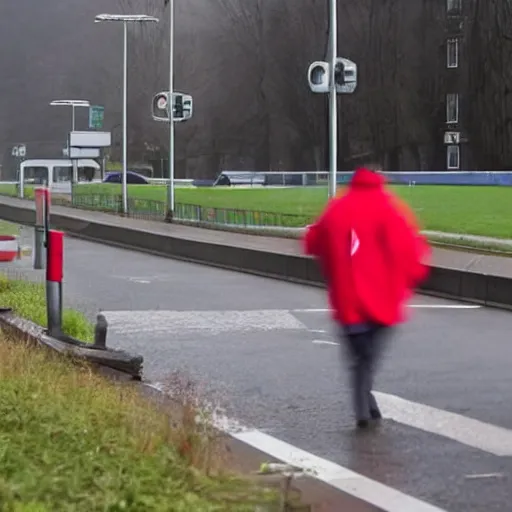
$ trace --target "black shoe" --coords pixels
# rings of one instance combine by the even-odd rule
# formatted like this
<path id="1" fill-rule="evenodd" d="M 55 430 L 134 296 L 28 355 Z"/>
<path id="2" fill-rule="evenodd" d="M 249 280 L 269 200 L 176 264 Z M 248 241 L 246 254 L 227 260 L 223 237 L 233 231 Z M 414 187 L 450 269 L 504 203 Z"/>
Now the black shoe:
<path id="1" fill-rule="evenodd" d="M 376 420 L 380 420 L 382 419 L 382 415 L 380 411 L 380 410 L 376 409 L 378 410 L 371 410 L 370 413 L 372 419 Z"/>
<path id="2" fill-rule="evenodd" d="M 357 427 L 361 429 L 365 429 L 368 428 L 370 423 L 369 420 L 365 419 L 360 419 L 362 420 L 357 420 Z"/>

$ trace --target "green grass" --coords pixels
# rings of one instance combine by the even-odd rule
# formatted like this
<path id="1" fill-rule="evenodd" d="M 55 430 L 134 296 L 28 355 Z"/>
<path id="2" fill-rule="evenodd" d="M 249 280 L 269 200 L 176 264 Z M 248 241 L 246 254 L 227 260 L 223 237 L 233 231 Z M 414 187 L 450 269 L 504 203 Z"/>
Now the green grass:
<path id="1" fill-rule="evenodd" d="M 96 375 L 85 366 L 79 366 L 56 355 L 27 345 L 18 340 L 7 340 L 0 334 L 0 511 L 5 512 L 219 512 L 227 510 L 234 512 L 254 512 L 257 503 L 268 502 L 271 495 L 255 485 L 217 470 L 207 477 L 205 470 L 191 464 L 190 459 L 183 451 L 184 441 L 195 439 L 193 448 L 188 445 L 188 453 L 200 449 L 198 428 L 142 399 L 134 388 L 108 381 Z"/>
<path id="2" fill-rule="evenodd" d="M 512 187 L 440 186 L 392 186 L 394 190 L 411 205 L 416 212 L 424 229 L 454 233 L 480 235 L 501 238 L 512 238 Z M 326 189 L 322 187 L 266 188 L 244 189 L 210 188 L 176 188 L 176 203 L 200 205 L 204 207 L 259 211 L 281 214 L 298 215 L 297 219 L 289 218 L 282 221 L 288 226 L 299 226 L 315 218 L 326 203 Z M 129 197 L 142 200 L 166 202 L 166 187 L 157 185 L 129 185 Z M 111 184 L 93 184 L 74 187 L 76 195 L 100 194 L 109 196 L 120 195 L 121 189 L 119 185 Z M 30 196 L 30 188 L 26 186 L 26 194 Z M 275 224 L 272 220 L 261 224 Z M 0 185 L 0 195 L 3 190 Z"/>
<path id="3" fill-rule="evenodd" d="M 7 184 L 3 183 L 5 184 L 0 184 L 0 195 L 16 197 L 17 195 L 17 190 L 16 185 L 12 184 Z M 25 187 L 25 189 L 27 188 L 29 187 Z"/>
<path id="4" fill-rule="evenodd" d="M 17 189 L 17 185 L 13 184 L 0 183 L 0 195 L 8 196 L 13 197 L 17 197 L 18 194 Z M 34 190 L 35 186 L 25 185 L 24 188 L 24 192 L 25 198 L 30 199 L 34 199 Z"/>
<path id="5" fill-rule="evenodd" d="M 14 235 L 16 236 L 20 234 L 20 227 L 19 225 L 8 222 L 9 221 L 0 220 L 0 235 Z"/>
<path id="6" fill-rule="evenodd" d="M 512 187 L 440 186 L 392 186 L 394 190 L 414 208 L 424 229 L 447 232 L 488 236 L 503 238 L 512 238 Z M 326 188 L 303 188 L 265 189 L 267 188 L 249 189 L 191 188 L 176 189 L 176 202 L 212 207 L 263 211 L 314 217 L 322 210 L 326 200 Z M 130 185 L 129 197 L 159 201 L 165 201 L 165 186 Z M 75 189 L 78 194 L 120 194 L 120 186 L 107 184 L 81 185 Z"/>
<path id="7" fill-rule="evenodd" d="M 3 274 L 0 274 L 0 306 L 12 308 L 16 314 L 44 327 L 47 327 L 46 303 L 45 286 L 41 283 L 36 283 L 22 280 L 10 279 Z M 92 325 L 83 314 L 75 310 L 65 309 L 63 312 L 63 332 L 68 335 L 82 341 L 89 342 L 93 341 L 94 337 L 94 329 Z"/>

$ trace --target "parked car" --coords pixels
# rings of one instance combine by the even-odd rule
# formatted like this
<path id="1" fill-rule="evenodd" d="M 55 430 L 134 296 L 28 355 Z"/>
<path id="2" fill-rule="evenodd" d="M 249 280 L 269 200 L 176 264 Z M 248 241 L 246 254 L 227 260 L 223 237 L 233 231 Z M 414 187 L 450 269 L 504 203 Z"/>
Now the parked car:
<path id="1" fill-rule="evenodd" d="M 131 171 L 127 171 L 127 184 L 149 184 L 149 181 L 143 176 L 135 172 Z M 122 183 L 122 172 L 111 172 L 104 177 L 103 183 L 115 183 L 117 184 Z"/>

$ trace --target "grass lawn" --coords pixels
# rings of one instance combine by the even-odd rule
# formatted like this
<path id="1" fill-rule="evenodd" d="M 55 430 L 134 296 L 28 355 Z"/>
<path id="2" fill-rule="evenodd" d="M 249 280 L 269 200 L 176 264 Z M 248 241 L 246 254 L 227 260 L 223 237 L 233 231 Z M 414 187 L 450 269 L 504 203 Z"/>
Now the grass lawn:
<path id="1" fill-rule="evenodd" d="M 393 186 L 392 188 L 415 209 L 424 229 L 447 232 L 488 236 L 502 238 L 512 238 L 512 187 L 445 186 Z M 300 225 L 314 218 L 322 209 L 326 202 L 327 190 L 322 187 L 266 188 L 242 189 L 216 188 L 176 188 L 176 202 L 215 208 L 225 208 L 297 215 L 296 224 Z M 166 202 L 166 187 L 158 185 L 129 185 L 129 196 L 133 198 Z M 76 195 L 98 194 L 111 195 L 119 195 L 121 191 L 120 185 L 110 184 L 94 184 L 75 187 Z M 6 189 L 9 185 L 0 185 L 0 194 L 12 192 Z M 287 218 L 286 224 L 292 227 L 294 221 Z M 27 196 L 31 195 L 30 187 L 26 187 Z"/>
<path id="2" fill-rule="evenodd" d="M 424 228 L 430 230 L 508 238 L 512 238 L 512 188 L 505 187 L 441 186 L 394 186 L 393 189 L 414 208 Z M 244 189 L 188 188 L 176 188 L 176 202 L 212 207 L 267 211 L 315 217 L 322 209 L 325 203 L 327 194 L 325 188 L 307 188 L 272 188 Z M 129 189 L 129 196 L 165 202 L 165 186 L 131 185 Z M 120 194 L 120 186 L 99 183 L 98 185 L 82 185 L 76 189 L 80 193 Z"/>
<path id="3" fill-rule="evenodd" d="M 200 451 L 199 429 L 181 419 L 174 423 L 175 417 L 142 398 L 134 388 L 113 383 L 98 376 L 84 365 L 74 365 L 52 353 L 28 346 L 20 340 L 8 340 L 0 333 L 0 511 L 13 512 L 121 512 L 154 512 L 179 511 L 210 512 L 229 510 L 233 512 L 254 512 L 257 503 L 268 502 L 270 494 L 245 481 L 231 477 L 224 471 L 216 471 L 207 476 L 205 469 L 191 464 L 189 455 Z"/>
<path id="4" fill-rule="evenodd" d="M 20 231 L 20 227 L 19 225 L 8 222 L 9 221 L 0 220 L 0 235 L 19 235 Z"/>

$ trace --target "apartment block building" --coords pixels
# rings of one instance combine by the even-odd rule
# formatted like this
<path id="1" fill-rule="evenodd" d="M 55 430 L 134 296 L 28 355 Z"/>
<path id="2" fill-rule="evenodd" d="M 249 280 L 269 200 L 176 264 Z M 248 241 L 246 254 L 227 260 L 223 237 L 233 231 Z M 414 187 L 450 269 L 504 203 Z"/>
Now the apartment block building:
<path id="1" fill-rule="evenodd" d="M 463 83 L 465 74 L 463 57 L 465 24 L 464 11 L 464 0 L 446 0 L 446 8 L 445 32 L 446 62 L 445 71 L 446 97 L 446 124 L 443 137 L 446 150 L 446 169 L 453 171 L 467 168 L 469 154 L 465 150 L 468 140 L 464 130 L 464 110 Z"/>

